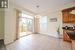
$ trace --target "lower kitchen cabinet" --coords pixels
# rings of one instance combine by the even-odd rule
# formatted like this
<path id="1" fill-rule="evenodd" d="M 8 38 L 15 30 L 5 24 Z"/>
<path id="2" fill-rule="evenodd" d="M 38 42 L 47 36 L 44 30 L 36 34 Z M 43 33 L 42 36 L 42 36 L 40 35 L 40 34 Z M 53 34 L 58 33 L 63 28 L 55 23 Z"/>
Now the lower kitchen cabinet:
<path id="1" fill-rule="evenodd" d="M 66 41 L 71 42 L 71 40 L 67 33 L 70 32 L 74 32 L 74 30 L 65 30 L 64 28 L 63 33 L 63 40 Z"/>
<path id="2" fill-rule="evenodd" d="M 75 40 L 72 40 L 72 45 L 71 43 L 72 50 L 75 50 Z"/>

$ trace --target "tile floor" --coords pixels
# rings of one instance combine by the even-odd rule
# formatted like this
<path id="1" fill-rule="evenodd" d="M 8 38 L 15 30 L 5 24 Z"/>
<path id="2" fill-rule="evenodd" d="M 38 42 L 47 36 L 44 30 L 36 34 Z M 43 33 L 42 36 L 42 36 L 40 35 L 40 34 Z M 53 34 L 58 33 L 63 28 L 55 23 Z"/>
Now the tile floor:
<path id="1" fill-rule="evenodd" d="M 29 35 L 25 37 L 21 38 L 15 42 L 7 46 L 6 45 L 7 50 L 71 50 L 71 43 L 63 41 L 62 39 L 59 39 L 48 36 L 43 35 L 39 34 L 33 34 Z"/>
<path id="2" fill-rule="evenodd" d="M 32 32 L 23 32 L 19 33 L 19 38 L 27 35 L 32 34 Z"/>

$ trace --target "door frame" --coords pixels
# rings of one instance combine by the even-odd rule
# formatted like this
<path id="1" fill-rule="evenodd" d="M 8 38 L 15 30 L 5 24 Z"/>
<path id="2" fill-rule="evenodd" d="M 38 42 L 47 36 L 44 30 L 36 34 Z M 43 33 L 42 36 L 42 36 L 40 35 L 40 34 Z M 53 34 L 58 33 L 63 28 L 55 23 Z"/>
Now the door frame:
<path id="1" fill-rule="evenodd" d="M 19 20 L 21 17 L 20 18 L 19 13 L 23 13 L 17 9 L 16 10 L 16 31 L 15 40 L 19 39 Z M 28 18 L 26 19 L 31 19 L 32 21 L 32 23 L 35 23 L 33 22 L 34 20 L 35 19 Z M 33 28 L 34 24 L 33 24 L 32 24 L 32 28 L 34 31 L 34 26 Z M 27 17 L 23 17 L 21 18 L 25 18 Z"/>

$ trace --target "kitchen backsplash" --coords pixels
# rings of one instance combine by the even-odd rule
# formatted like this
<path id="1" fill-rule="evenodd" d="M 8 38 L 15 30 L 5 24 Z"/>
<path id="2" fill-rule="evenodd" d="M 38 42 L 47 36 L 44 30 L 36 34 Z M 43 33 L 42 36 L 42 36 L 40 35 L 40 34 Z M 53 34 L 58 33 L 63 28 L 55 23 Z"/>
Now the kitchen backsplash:
<path id="1" fill-rule="evenodd" d="M 75 26 L 75 23 L 63 23 L 63 27 L 68 26 L 68 27 L 72 27 Z"/>

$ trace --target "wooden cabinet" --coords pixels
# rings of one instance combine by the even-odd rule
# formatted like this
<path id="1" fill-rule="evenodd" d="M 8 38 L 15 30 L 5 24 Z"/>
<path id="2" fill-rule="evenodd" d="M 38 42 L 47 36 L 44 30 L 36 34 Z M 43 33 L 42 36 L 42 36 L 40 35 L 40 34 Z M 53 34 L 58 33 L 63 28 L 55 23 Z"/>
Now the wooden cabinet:
<path id="1" fill-rule="evenodd" d="M 68 41 L 71 42 L 71 40 L 67 33 L 68 32 L 75 32 L 75 29 L 71 30 L 65 29 L 63 29 L 63 39 L 64 41 Z"/>
<path id="2" fill-rule="evenodd" d="M 64 35 L 62 36 L 64 36 L 63 40 L 66 41 L 71 41 L 68 35 L 66 34 L 68 33 L 64 33 Z"/>
<path id="3" fill-rule="evenodd" d="M 63 33 L 63 40 L 65 41 L 69 41 L 70 43 L 71 40 L 67 33 L 68 32 L 70 31 L 68 30 L 64 30 Z"/>
<path id="4" fill-rule="evenodd" d="M 75 40 L 72 40 L 72 44 L 71 47 L 72 45 L 72 50 L 75 50 Z"/>
<path id="5" fill-rule="evenodd" d="M 75 10 L 75 7 L 71 8 L 62 10 L 63 22 L 64 23 L 75 23 L 75 14 L 71 14 L 71 11 L 74 10 Z"/>
<path id="6" fill-rule="evenodd" d="M 69 17 L 69 12 L 67 11 L 63 11 L 62 13 L 63 17 L 63 21 L 64 23 L 68 23 L 70 18 Z"/>
<path id="7" fill-rule="evenodd" d="M 75 14 L 70 14 L 70 22 L 73 22 L 74 24 L 75 20 Z"/>

